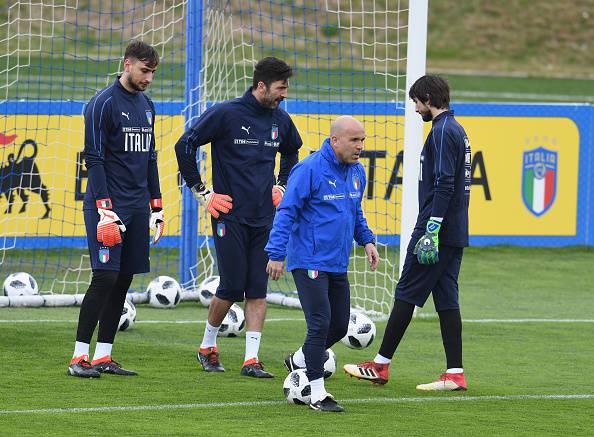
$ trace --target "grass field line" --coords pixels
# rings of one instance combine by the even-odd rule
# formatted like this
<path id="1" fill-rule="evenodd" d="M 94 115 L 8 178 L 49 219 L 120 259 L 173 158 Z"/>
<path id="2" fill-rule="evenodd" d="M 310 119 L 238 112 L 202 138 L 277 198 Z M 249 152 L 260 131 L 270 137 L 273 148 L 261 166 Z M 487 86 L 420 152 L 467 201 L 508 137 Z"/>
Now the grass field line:
<path id="1" fill-rule="evenodd" d="M 519 318 L 517 319 L 463 319 L 463 323 L 491 323 L 495 324 L 524 323 L 579 323 L 594 324 L 594 319 L 565 319 L 543 318 Z M 0 323 L 21 323 L 26 324 L 49 323 L 78 323 L 78 319 L 13 319 L 0 319 Z M 134 324 L 188 324 L 205 323 L 207 320 L 139 320 Z M 266 319 L 266 322 L 304 322 L 304 318 L 274 318 Z M 427 315 L 418 315 L 418 319 L 436 319 L 438 315 L 429 314 Z"/>
<path id="2" fill-rule="evenodd" d="M 286 401 L 271 401 L 218 402 L 206 403 L 174 404 L 122 406 L 60 408 L 9 410 L 0 410 L 0 415 L 48 414 L 75 413 L 113 412 L 124 411 L 143 411 L 221 408 L 275 406 L 285 404 Z M 418 397 L 380 398 L 345 399 L 339 401 L 344 404 L 401 403 L 452 402 L 507 401 L 540 400 L 582 400 L 594 399 L 594 394 L 535 394 L 531 395 L 496 395 L 474 396 L 452 396 L 448 397 L 442 396 Z"/>
<path id="3" fill-rule="evenodd" d="M 10 320 L 8 319 L 0 319 L 0 323 L 21 323 L 25 324 L 50 323 L 78 323 L 78 319 L 23 319 Z M 206 323 L 206 319 L 202 320 L 146 320 L 136 321 L 135 324 L 187 324 Z M 299 318 L 274 318 L 266 319 L 266 322 L 289 322 L 304 321 L 303 317 Z"/>

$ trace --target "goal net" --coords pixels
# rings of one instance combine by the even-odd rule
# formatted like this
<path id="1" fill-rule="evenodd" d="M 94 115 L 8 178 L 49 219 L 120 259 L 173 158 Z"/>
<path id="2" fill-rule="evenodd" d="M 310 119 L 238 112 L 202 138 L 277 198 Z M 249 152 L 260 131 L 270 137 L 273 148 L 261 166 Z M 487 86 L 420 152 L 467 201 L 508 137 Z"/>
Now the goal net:
<path id="1" fill-rule="evenodd" d="M 398 256 L 404 128 L 403 105 L 406 83 L 406 45 L 408 10 L 408 1 L 392 1 L 336 0 L 288 2 L 277 1 L 207 1 L 204 13 L 204 46 L 199 99 L 195 104 L 203 108 L 208 104 L 239 96 L 251 85 L 253 66 L 262 57 L 273 55 L 283 59 L 292 66 L 296 74 L 290 81 L 289 96 L 284 105 L 297 126 L 304 143 L 300 153 L 300 160 L 317 149 L 329 134 L 330 122 L 340 114 L 353 115 L 363 122 L 367 136 L 361 160 L 366 169 L 368 180 L 363 206 L 369 224 L 378 237 L 378 247 L 382 261 L 378 273 L 370 273 L 363 249 L 353 245 L 349 274 L 353 306 L 380 314 L 388 314 L 392 304 L 395 283 L 398 278 Z M 277 282 L 269 281 L 269 289 L 289 296 L 296 291 L 290 273 Z M 200 234 L 210 236 L 209 220 L 201 220 Z M 205 271 L 211 261 L 209 257 L 197 271 Z"/>
<path id="2" fill-rule="evenodd" d="M 187 2 L 179 0 L 157 1 L 87 1 L 67 0 L 25 1 L 8 0 L 0 6 L 0 281 L 13 272 L 25 271 L 35 278 L 42 294 L 67 295 L 85 292 L 91 275 L 81 204 L 86 190 L 87 174 L 82 157 L 84 145 L 84 106 L 97 91 L 113 83 L 123 68 L 123 53 L 130 40 L 136 38 L 153 44 L 162 59 L 156 77 L 147 92 L 156 104 L 157 117 L 155 123 L 161 185 L 166 211 L 168 236 L 151 250 L 151 275 L 138 275 L 131 288 L 144 292 L 145 283 L 157 275 L 178 276 L 177 238 L 180 227 L 180 194 L 175 156 L 171 146 L 183 132 L 183 111 L 185 64 L 185 15 Z"/>
<path id="3" fill-rule="evenodd" d="M 0 194 L 0 280 L 17 270 L 33 274 L 44 293 L 63 294 L 84 293 L 91 277 L 82 214 L 82 198 L 86 185 L 86 173 L 81 157 L 84 141 L 83 107 L 98 90 L 113 82 L 122 68 L 122 53 L 131 38 L 139 38 L 155 46 L 162 59 L 156 76 L 147 93 L 156 104 L 157 116 L 155 123 L 160 177 L 167 222 L 166 236 L 151 252 L 151 274 L 136 276 L 131 288 L 141 292 L 156 275 L 175 276 L 186 290 L 195 290 L 203 280 L 217 272 L 209 222 L 203 208 L 198 208 L 179 178 L 173 145 L 182 133 L 209 105 L 241 95 L 250 86 L 254 64 L 264 56 L 276 56 L 288 62 L 295 71 L 284 106 L 294 120 L 304 142 L 299 159 L 318 149 L 329 133 L 330 122 L 340 114 L 353 115 L 363 122 L 367 135 L 362 160 L 368 180 L 363 206 L 369 224 L 376 234 L 382 263 L 377 273 L 370 272 L 362 249 L 353 245 L 349 274 L 353 305 L 379 315 L 390 312 L 398 269 L 406 78 L 409 1 L 339 0 L 286 2 L 282 0 L 208 0 L 201 2 L 175 0 L 108 2 L 97 0 L 12 1 L 0 8 L 0 144 L 2 188 Z M 270 291 L 293 297 L 296 290 L 289 273 L 279 282 L 270 282 Z M 199 163 L 204 180 L 211 181 L 209 146 L 200 148 Z"/>

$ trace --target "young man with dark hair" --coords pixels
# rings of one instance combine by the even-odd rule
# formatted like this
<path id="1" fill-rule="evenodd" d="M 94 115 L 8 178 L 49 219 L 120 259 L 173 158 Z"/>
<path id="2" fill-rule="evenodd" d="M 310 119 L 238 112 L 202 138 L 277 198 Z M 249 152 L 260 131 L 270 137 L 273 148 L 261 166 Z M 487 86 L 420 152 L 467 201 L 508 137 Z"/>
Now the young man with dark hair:
<path id="1" fill-rule="evenodd" d="M 220 361 L 216 341 L 218 330 L 231 305 L 245 299 L 246 333 L 246 346 L 241 375 L 259 378 L 272 378 L 272 374 L 264 370 L 258 356 L 262 330 L 266 312 L 267 277 L 266 270 L 267 256 L 264 250 L 277 206 L 283 196 L 289 173 L 298 160 L 298 150 L 302 144 L 298 131 L 287 113 L 278 106 L 286 97 L 292 70 L 284 61 L 273 57 L 261 59 L 255 67 L 253 84 L 242 97 L 216 104 L 203 113 L 198 120 L 176 143 L 175 149 L 181 174 L 196 198 L 210 214 L 220 279 L 220 284 L 210 305 L 204 335 L 197 354 L 198 360 L 206 372 L 221 372 L 225 370 Z M 209 189 L 202 181 L 197 168 L 196 155 L 198 147 L 211 143 L 213 187 Z M 278 180 L 274 177 L 276 153 L 281 153 Z"/>
<path id="2" fill-rule="evenodd" d="M 331 124 L 330 137 L 325 140 L 320 150 L 299 163 L 293 170 L 285 196 L 278 209 L 268 243 L 265 249 L 269 256 L 267 271 L 273 280 L 277 280 L 283 272 L 284 260 L 288 257 L 287 270 L 292 272 L 307 325 L 307 333 L 303 347 L 286 357 L 285 364 L 289 371 L 304 367 L 311 386 L 311 408 L 319 411 L 340 412 L 345 411 L 324 388 L 324 360 L 326 350 L 346 335 L 350 316 L 350 287 L 347 273 L 353 240 L 363 247 L 369 261 L 371 270 L 375 271 L 379 262 L 379 255 L 375 246 L 375 238 L 368 226 L 361 207 L 366 181 L 364 169 L 359 160 L 366 136 L 364 128 L 360 122 L 351 116 L 340 116 Z"/>
<path id="3" fill-rule="evenodd" d="M 160 58 L 153 47 L 141 41 L 132 41 L 125 50 L 124 71 L 113 84 L 99 91 L 85 107 L 85 139 L 84 156 L 88 174 L 88 184 L 83 206 L 92 273 L 92 279 L 81 305 L 74 353 L 68 371 L 69 375 L 83 377 L 99 377 L 101 373 L 124 375 L 137 375 L 134 371 L 123 369 L 111 356 L 113 344 L 127 291 L 135 273 L 149 272 L 149 227 L 155 230 L 153 244 L 157 243 L 164 231 L 164 221 L 158 173 L 154 134 L 155 107 L 152 101 L 143 93 L 152 81 Z M 98 322 L 99 328 L 93 361 L 89 362 L 90 341 Z"/>
<path id="4" fill-rule="evenodd" d="M 462 363 L 462 324 L 458 299 L 458 278 L 464 247 L 468 246 L 468 213 L 471 177 L 471 150 L 467 135 L 449 108 L 449 87 L 445 80 L 437 76 L 423 76 L 414 83 L 409 92 L 410 98 L 415 102 L 416 110 L 426 122 L 432 121 L 433 125 L 424 145 L 420 158 L 421 170 L 419 176 L 419 213 L 408 249 L 402 273 L 396 289 L 394 305 L 389 318 L 379 352 L 372 361 L 345 365 L 344 369 L 347 374 L 379 384 L 388 383 L 390 362 L 411 320 L 415 306 L 422 307 L 431 293 L 438 314 L 447 363 L 446 372 L 436 381 L 416 386 L 417 390 L 430 390 L 451 391 L 467 389 Z"/>

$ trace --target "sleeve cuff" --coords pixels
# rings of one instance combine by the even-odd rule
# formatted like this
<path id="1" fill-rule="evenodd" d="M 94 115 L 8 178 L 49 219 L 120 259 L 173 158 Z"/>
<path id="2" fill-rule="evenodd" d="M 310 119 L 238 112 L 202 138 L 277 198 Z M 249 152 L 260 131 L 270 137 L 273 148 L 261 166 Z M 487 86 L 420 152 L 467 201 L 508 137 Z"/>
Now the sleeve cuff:
<path id="1" fill-rule="evenodd" d="M 102 209 L 112 209 L 112 203 L 110 198 L 104 198 L 106 199 L 102 199 L 96 200 L 96 207 Z"/>

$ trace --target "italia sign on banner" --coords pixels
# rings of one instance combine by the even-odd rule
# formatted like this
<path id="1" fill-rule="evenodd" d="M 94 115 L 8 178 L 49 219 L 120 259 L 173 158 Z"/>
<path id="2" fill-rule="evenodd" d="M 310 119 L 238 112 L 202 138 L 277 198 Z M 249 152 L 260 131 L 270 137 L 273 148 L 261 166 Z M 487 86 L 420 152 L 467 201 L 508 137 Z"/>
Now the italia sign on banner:
<path id="1" fill-rule="evenodd" d="M 556 191 L 557 171 L 558 156 L 556 152 L 540 147 L 523 153 L 523 166 L 522 189 L 523 199 L 524 203 L 531 213 L 537 216 L 544 214 L 554 203 Z"/>

